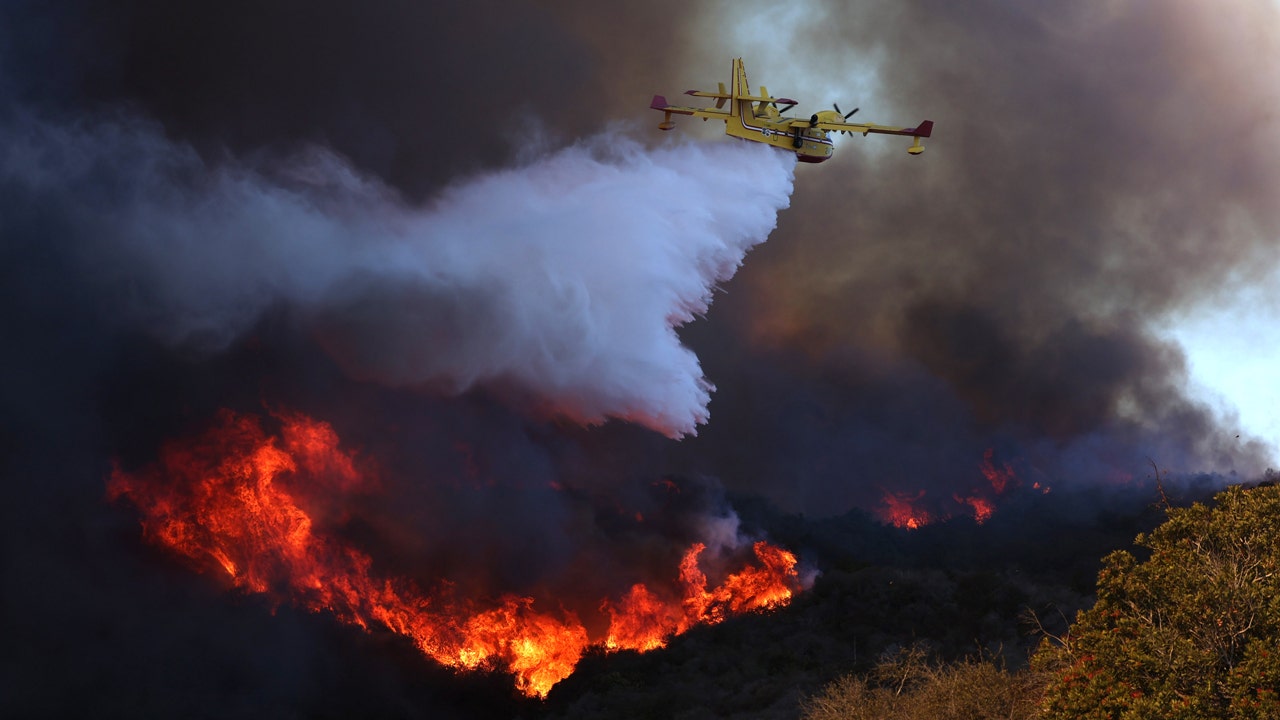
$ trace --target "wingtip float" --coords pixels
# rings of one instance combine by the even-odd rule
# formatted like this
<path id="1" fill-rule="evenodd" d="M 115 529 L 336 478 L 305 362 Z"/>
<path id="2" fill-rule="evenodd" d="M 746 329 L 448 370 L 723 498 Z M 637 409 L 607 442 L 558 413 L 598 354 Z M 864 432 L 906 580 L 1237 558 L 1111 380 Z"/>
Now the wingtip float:
<path id="1" fill-rule="evenodd" d="M 717 92 L 690 90 L 684 93 L 689 96 L 715 99 L 715 109 L 671 105 L 663 95 L 654 95 L 650 108 L 664 112 L 664 120 L 657 126 L 663 131 L 675 128 L 672 116 L 677 114 L 725 121 L 727 135 L 794 151 L 801 162 L 819 163 L 829 159 L 835 151 L 830 132 L 900 135 L 914 138 L 908 153 L 916 156 L 925 150 L 920 140 L 931 136 L 934 122 L 926 120 L 914 127 L 896 127 L 865 123 L 849 123 L 849 119 L 859 108 L 843 114 L 836 104 L 833 110 L 820 111 L 807 118 L 789 118 L 782 115 L 797 104 L 796 100 L 770 96 L 766 88 L 761 86 L 759 95 L 750 94 L 743 61 L 739 58 L 733 60 L 731 88 L 719 83 Z"/>

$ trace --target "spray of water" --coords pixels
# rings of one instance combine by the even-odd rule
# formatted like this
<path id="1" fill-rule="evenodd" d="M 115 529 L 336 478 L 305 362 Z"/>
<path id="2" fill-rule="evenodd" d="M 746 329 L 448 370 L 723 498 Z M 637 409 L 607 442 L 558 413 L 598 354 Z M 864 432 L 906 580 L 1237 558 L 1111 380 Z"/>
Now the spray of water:
<path id="1" fill-rule="evenodd" d="M 26 118 L 8 123 L 0 148 L 0 182 L 61 218 L 70 231 L 61 236 L 80 278 L 118 318 L 172 343 L 216 351 L 244 332 L 266 308 L 284 302 L 305 316 L 326 350 L 353 377 L 400 386 L 431 385 L 461 391 L 484 382 L 519 386 L 553 413 L 591 424 L 613 416 L 637 422 L 675 438 L 692 432 L 707 419 L 711 388 L 694 354 L 680 343 L 675 328 L 707 310 L 714 289 L 733 275 L 749 249 L 767 238 L 791 193 L 795 158 L 752 143 L 681 144 L 650 150 L 620 136 L 599 137 L 513 169 L 480 176 L 451 188 L 425 206 L 413 206 L 333 153 L 315 148 L 269 166 L 238 160 L 209 161 L 142 121 L 118 119 L 71 126 Z"/>

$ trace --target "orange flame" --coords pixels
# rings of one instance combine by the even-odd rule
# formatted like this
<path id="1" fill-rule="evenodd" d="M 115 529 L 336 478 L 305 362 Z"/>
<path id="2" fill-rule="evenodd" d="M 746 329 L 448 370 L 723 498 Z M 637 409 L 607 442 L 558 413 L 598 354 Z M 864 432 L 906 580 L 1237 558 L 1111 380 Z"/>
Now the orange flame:
<path id="1" fill-rule="evenodd" d="M 609 613 L 611 620 L 605 644 L 606 649 L 631 649 L 643 651 L 664 647 L 668 638 L 701 623 L 713 624 L 721 621 L 729 614 L 780 607 L 788 603 L 797 588 L 796 558 L 792 553 L 762 541 L 754 543 L 753 550 L 762 567 L 748 567 L 727 577 L 720 586 L 707 590 L 707 578 L 697 564 L 706 546 L 696 542 L 685 554 L 680 566 L 680 579 L 683 586 L 683 597 L 678 603 L 658 598 L 643 584 L 635 584 L 619 603 L 604 602 L 601 609 Z"/>
<path id="2" fill-rule="evenodd" d="M 906 491 L 883 492 L 882 499 L 883 506 L 879 512 L 880 520 L 895 527 L 915 530 L 936 520 L 947 521 L 956 513 L 939 509 L 935 506 L 936 514 L 922 507 L 926 491 L 920 490 L 913 494 Z M 998 468 L 994 461 L 994 448 L 989 448 L 983 454 L 980 470 L 997 496 L 1012 488 L 1020 487 L 1020 483 L 1011 465 L 1005 462 Z M 978 525 L 982 525 L 994 515 L 997 501 L 991 497 L 990 493 L 981 488 L 974 488 L 969 495 L 953 494 L 952 498 L 957 505 L 966 506 Z M 1050 492 L 1050 488 L 1036 481 L 1032 487 L 1044 493 Z"/>
<path id="3" fill-rule="evenodd" d="M 984 452 L 981 467 L 982 473 L 990 483 L 997 494 L 1002 494 L 1016 480 L 1013 469 L 1009 464 L 1005 463 L 998 467 L 993 463 L 994 448 L 989 448 Z"/>
<path id="4" fill-rule="evenodd" d="M 989 500 L 985 498 L 977 496 L 966 497 L 958 495 L 952 496 L 956 502 L 962 504 L 967 505 L 972 509 L 975 522 L 979 525 L 984 524 L 994 514 L 995 508 L 993 503 Z"/>
<path id="5" fill-rule="evenodd" d="M 370 487 L 369 474 L 358 471 L 355 458 L 338 447 L 338 436 L 328 424 L 288 412 L 275 415 L 282 425 L 279 439 L 265 433 L 256 418 L 221 412 L 218 427 L 197 441 L 163 447 L 158 464 L 135 475 L 115 469 L 108 483 L 108 498 L 127 498 L 141 513 L 145 537 L 189 559 L 201 570 L 209 569 L 229 577 L 232 586 L 315 611 L 326 611 L 345 622 L 367 629 L 375 622 L 411 639 L 425 655 L 454 668 L 506 667 L 515 675 L 517 688 L 530 696 L 545 696 L 552 686 L 569 675 L 589 645 L 645 651 L 664 646 L 668 638 L 700 623 L 716 623 L 728 614 L 784 606 L 800 588 L 794 554 L 760 541 L 753 547 L 759 564 L 729 575 L 711 590 L 698 562 L 705 546 L 696 543 L 685 554 L 678 573 L 683 597 L 666 599 L 638 583 L 620 600 L 600 604 L 610 618 L 608 636 L 593 640 L 577 615 L 563 610 L 557 615 L 536 610 L 532 598 L 507 595 L 485 605 L 458 597 L 446 582 L 435 593 L 424 593 L 407 581 L 373 576 L 370 556 L 316 531 L 312 513 L 323 509 L 323 493 Z"/>
<path id="6" fill-rule="evenodd" d="M 913 495 L 903 491 L 891 493 L 885 492 L 882 499 L 884 507 L 881 513 L 881 520 L 898 528 L 917 529 L 928 524 L 932 519 L 929 513 L 915 505 L 925 496 L 925 491 L 921 490 Z"/>

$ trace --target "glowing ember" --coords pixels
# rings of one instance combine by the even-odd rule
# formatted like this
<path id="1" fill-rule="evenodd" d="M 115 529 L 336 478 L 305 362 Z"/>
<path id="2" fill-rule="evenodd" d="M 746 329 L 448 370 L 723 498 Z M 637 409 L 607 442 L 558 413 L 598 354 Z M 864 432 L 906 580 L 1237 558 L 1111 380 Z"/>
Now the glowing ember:
<path id="1" fill-rule="evenodd" d="M 884 492 L 882 499 L 883 506 L 878 514 L 884 523 L 900 528 L 915 530 L 936 520 L 948 520 L 957 513 L 938 507 L 935 502 L 932 512 L 924 507 L 925 490 L 919 490 L 913 494 L 906 491 Z M 1011 466 L 1006 463 L 997 467 L 994 461 L 994 449 L 986 449 L 979 469 L 997 496 L 1019 484 Z M 957 505 L 967 507 L 966 514 L 971 513 L 976 523 L 981 525 L 991 518 L 995 511 L 995 503 L 987 491 L 977 487 L 969 495 L 953 494 L 952 499 Z M 1033 487 L 1046 493 L 1050 490 L 1037 483 Z"/>
<path id="2" fill-rule="evenodd" d="M 993 515 L 995 509 L 993 503 L 989 500 L 978 496 L 966 497 L 955 495 L 954 499 L 958 503 L 970 506 L 973 512 L 974 519 L 978 525 L 981 525 Z"/>
<path id="3" fill-rule="evenodd" d="M 944 510 L 933 512 L 922 507 L 926 491 L 920 490 L 913 494 L 904 491 L 892 492 L 885 492 L 882 498 L 883 506 L 879 513 L 881 521 L 898 528 L 916 530 L 932 522 L 949 520 L 958 513 Z M 995 511 L 994 501 L 979 494 L 966 496 L 957 493 L 952 495 L 952 500 L 959 506 L 966 508 L 965 514 L 971 514 L 977 524 L 981 525 L 991 518 Z"/>
<path id="4" fill-rule="evenodd" d="M 881 513 L 881 520 L 898 528 L 917 529 L 931 522 L 930 514 L 926 511 L 917 507 L 917 503 L 924 497 L 925 491 L 921 490 L 913 495 L 907 492 L 885 493 L 883 497 L 884 508 Z"/>
<path id="5" fill-rule="evenodd" d="M 505 667 L 515 675 L 517 687 L 528 695 L 544 696 L 553 685 L 570 674 L 589 645 L 644 651 L 664 646 L 668 638 L 700 623 L 714 623 L 731 614 L 785 605 L 800 588 L 793 554 L 760 541 L 753 547 L 759 566 L 746 567 L 711 589 L 698 563 L 705 546 L 696 543 L 685 554 L 679 568 L 679 597 L 665 597 L 638 583 L 620 600 L 600 603 L 610 620 L 607 637 L 592 640 L 580 619 L 570 612 L 546 613 L 535 609 L 533 599 L 509 595 L 484 603 L 456 597 L 449 583 L 428 594 L 405 581 L 372 576 L 370 556 L 316 531 L 312 517 L 325 509 L 324 497 L 371 486 L 369 473 L 358 469 L 356 459 L 338 447 L 338 438 L 330 426 L 298 414 L 276 413 L 282 427 L 279 438 L 266 434 L 257 419 L 223 411 L 217 428 L 194 442 L 165 446 L 156 465 L 136 474 L 114 470 L 107 486 L 110 499 L 126 498 L 141 511 L 145 537 L 191 560 L 199 570 L 211 570 L 230 579 L 232 586 L 315 611 L 326 611 L 343 621 L 367 629 L 375 622 L 411 639 L 424 654 L 445 665 L 465 669 Z"/>
<path id="6" fill-rule="evenodd" d="M 1012 467 L 1006 463 L 997 468 L 993 462 L 994 448 L 988 448 L 984 453 L 981 471 L 997 494 L 1002 494 L 1016 480 Z"/>

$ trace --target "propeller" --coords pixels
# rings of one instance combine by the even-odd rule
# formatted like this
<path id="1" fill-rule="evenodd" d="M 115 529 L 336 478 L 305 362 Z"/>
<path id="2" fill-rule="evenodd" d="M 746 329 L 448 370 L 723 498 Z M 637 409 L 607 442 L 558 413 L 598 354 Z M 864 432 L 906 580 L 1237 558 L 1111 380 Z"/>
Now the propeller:
<path id="1" fill-rule="evenodd" d="M 837 103 L 833 103 L 833 107 L 837 113 L 841 113 L 846 120 L 854 114 L 858 112 L 860 108 L 856 107 L 851 111 L 847 113 L 842 113 Z"/>

